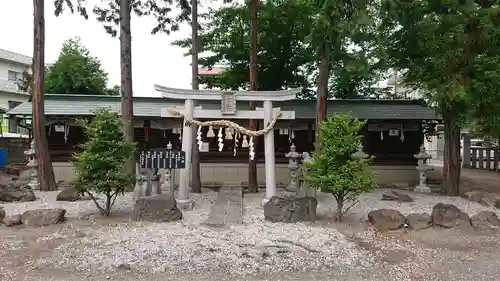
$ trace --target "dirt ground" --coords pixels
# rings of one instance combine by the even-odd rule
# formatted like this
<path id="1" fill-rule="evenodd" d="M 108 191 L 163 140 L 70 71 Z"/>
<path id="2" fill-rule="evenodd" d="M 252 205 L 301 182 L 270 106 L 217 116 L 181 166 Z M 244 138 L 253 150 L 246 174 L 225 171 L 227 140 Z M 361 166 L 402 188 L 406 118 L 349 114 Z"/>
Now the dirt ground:
<path id="1" fill-rule="evenodd" d="M 116 224 L 129 222 L 128 213 L 115 213 L 112 218 L 102 218 L 96 215 L 94 219 L 70 219 L 63 224 L 39 228 L 25 228 L 21 226 L 12 228 L 0 227 L 0 280 L 50 281 L 91 280 L 120 280 L 125 281 L 137 280 L 162 281 L 190 279 L 211 281 L 236 280 L 254 281 L 259 280 L 338 280 L 354 281 L 371 280 L 375 281 L 406 280 L 458 280 L 495 281 L 500 280 L 500 230 L 483 231 L 455 229 L 451 230 L 437 229 L 430 229 L 414 232 L 409 232 L 404 230 L 387 233 L 380 233 L 373 230 L 367 223 L 349 219 L 341 225 L 325 220 L 325 227 L 333 227 L 339 230 L 360 247 L 374 254 L 381 265 L 365 270 L 350 268 L 340 268 L 333 270 L 303 273 L 289 273 L 241 278 L 222 273 L 208 271 L 202 275 L 189 274 L 172 276 L 167 273 L 157 274 L 145 274 L 131 270 L 117 269 L 113 272 L 82 275 L 70 269 L 39 268 L 29 263 L 50 253 L 67 239 L 79 239 L 78 235 L 68 238 L 45 240 L 42 237 L 68 229 L 77 229 L 86 227 L 95 228 Z M 462 171 L 462 186 L 468 190 L 481 190 L 500 195 L 500 175 L 492 172 L 471 170 Z M 8 250 L 2 245 L 16 241 L 22 241 L 14 250 Z M 436 168 L 431 174 L 432 179 L 440 180 L 440 169 Z"/>
<path id="2" fill-rule="evenodd" d="M 494 194 L 500 195 L 500 174 L 492 171 L 469 169 L 461 169 L 461 183 L 460 188 L 463 192 L 475 190 L 482 191 Z M 433 171 L 429 171 L 429 178 L 432 180 L 441 181 L 442 177 L 442 167 L 436 166 Z"/>

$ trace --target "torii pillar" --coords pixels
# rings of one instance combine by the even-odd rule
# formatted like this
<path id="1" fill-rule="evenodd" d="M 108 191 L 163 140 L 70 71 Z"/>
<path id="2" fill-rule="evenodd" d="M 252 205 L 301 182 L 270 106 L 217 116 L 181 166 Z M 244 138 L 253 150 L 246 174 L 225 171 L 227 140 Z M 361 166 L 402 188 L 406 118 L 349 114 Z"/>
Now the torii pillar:
<path id="1" fill-rule="evenodd" d="M 177 99 L 185 99 L 185 104 L 184 108 L 179 110 L 184 117 L 183 125 L 188 120 L 192 120 L 197 118 L 221 120 L 222 119 L 264 119 L 264 127 L 272 122 L 280 108 L 273 109 L 272 101 L 283 101 L 295 99 L 297 94 L 302 90 L 301 88 L 279 91 L 232 91 L 190 90 L 171 88 L 155 85 L 155 89 L 160 92 L 164 98 Z M 184 129 L 182 137 L 182 149 L 185 153 L 186 157 L 186 168 L 180 171 L 179 188 L 178 197 L 176 200 L 179 207 L 184 210 L 191 210 L 194 204 L 193 200 L 189 198 L 191 164 L 193 137 L 192 130 Z M 274 142 L 274 129 L 264 135 L 265 155 L 265 163 L 266 195 L 263 201 L 264 204 L 269 201 L 271 197 L 276 195 L 275 153 Z M 194 100 L 221 100 L 221 110 L 211 110 L 194 107 Z M 236 101 L 263 101 L 263 108 L 258 108 L 255 110 L 248 110 L 236 111 Z M 295 111 L 280 111 L 281 115 L 279 119 L 295 119 Z M 171 114 L 166 107 L 162 111 L 161 116 L 170 118 L 179 116 Z"/>

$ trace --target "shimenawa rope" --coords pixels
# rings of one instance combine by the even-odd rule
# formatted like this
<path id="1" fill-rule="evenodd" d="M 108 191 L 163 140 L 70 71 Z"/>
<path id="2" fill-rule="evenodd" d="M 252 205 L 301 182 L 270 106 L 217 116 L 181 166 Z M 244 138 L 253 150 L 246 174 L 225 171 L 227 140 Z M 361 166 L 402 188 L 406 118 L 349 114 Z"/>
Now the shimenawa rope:
<path id="1" fill-rule="evenodd" d="M 241 126 L 233 122 L 228 120 L 224 120 L 208 121 L 203 122 L 195 120 L 186 120 L 185 122 L 187 126 L 193 125 L 202 126 L 225 127 L 232 128 L 236 131 L 244 135 L 255 137 L 267 134 L 268 132 L 272 130 L 282 113 L 277 112 L 275 117 L 264 129 L 257 131 L 252 131 Z M 172 114 L 185 117 L 177 110 L 169 107 L 168 111 Z"/>

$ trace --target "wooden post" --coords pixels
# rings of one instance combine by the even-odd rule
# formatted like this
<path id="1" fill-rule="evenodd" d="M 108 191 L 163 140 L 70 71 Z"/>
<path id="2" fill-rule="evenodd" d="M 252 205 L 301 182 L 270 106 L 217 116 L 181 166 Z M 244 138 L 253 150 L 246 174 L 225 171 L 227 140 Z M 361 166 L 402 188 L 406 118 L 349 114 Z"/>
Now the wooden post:
<path id="1" fill-rule="evenodd" d="M 472 156 L 471 160 L 471 164 L 470 168 L 475 169 L 477 169 L 477 148 L 470 148 L 470 149 Z"/>
<path id="2" fill-rule="evenodd" d="M 48 143 L 46 133 L 44 110 L 44 59 L 45 37 L 44 4 L 44 0 L 33 0 L 34 12 L 34 50 L 33 69 L 32 102 L 33 134 L 35 142 L 36 155 L 38 162 L 38 172 L 40 184 L 40 190 L 45 191 L 53 190 L 57 189 L 54 177 L 53 169 L 48 148 Z"/>
<path id="3" fill-rule="evenodd" d="M 486 167 L 487 170 L 491 170 L 491 155 L 492 157 L 491 152 L 492 152 L 491 149 L 486 149 L 485 151 L 486 153 L 485 157 L 486 157 L 485 161 Z"/>
<path id="4" fill-rule="evenodd" d="M 198 28 L 198 0 L 191 0 L 192 14 L 192 20 L 191 24 L 192 34 L 191 62 L 192 78 L 192 90 L 199 90 L 199 81 L 198 60 L 199 45 Z M 200 159 L 199 151 L 198 151 L 196 142 L 193 141 L 193 146 L 191 160 L 192 160 L 191 169 L 191 178 L 192 192 L 197 193 L 202 193 L 201 186 Z M 195 126 L 193 126 L 193 138 L 197 134 L 197 130 Z"/>
<path id="5" fill-rule="evenodd" d="M 494 152 L 493 166 L 493 170 L 498 171 L 499 167 L 499 156 L 500 158 L 499 152 L 499 148 L 494 148 L 493 152 Z"/>
<path id="6" fill-rule="evenodd" d="M 479 154 L 479 169 L 484 169 L 484 154 L 485 150 L 482 148 L 478 148 L 477 151 Z"/>
<path id="7" fill-rule="evenodd" d="M 257 91 L 257 12 L 259 0 L 251 0 L 251 38 L 249 79 L 250 85 L 250 91 Z M 254 159 L 249 159 L 248 172 L 249 192 L 258 192 L 257 171 L 257 157 L 254 157 Z M 254 131 L 257 130 L 257 121 L 253 119 L 249 119 L 249 129 Z M 249 109 L 254 110 L 256 106 L 255 101 L 249 101 Z M 257 148 L 258 138 L 254 138 L 255 147 Z"/>
<path id="8" fill-rule="evenodd" d="M 120 3 L 120 59 L 121 71 L 121 108 L 122 114 L 124 139 L 127 141 L 134 141 L 133 107 L 132 69 L 131 38 L 131 7 L 130 0 L 121 0 Z M 127 162 L 125 167 L 127 172 L 135 175 L 136 171 L 135 170 L 135 154 L 133 154 Z"/>
<path id="9" fill-rule="evenodd" d="M 465 168 L 470 168 L 471 164 L 471 147 L 470 149 L 471 141 L 471 136 L 467 134 L 465 134 L 463 139 L 462 156 L 462 166 Z"/>

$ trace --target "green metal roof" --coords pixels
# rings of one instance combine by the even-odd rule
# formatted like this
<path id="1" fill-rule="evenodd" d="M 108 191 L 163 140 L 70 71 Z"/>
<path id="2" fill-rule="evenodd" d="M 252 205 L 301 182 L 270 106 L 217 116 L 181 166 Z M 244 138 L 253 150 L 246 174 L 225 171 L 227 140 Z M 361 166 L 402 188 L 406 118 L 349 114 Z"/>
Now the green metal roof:
<path id="1" fill-rule="evenodd" d="M 362 119 L 441 119 L 434 110 L 428 107 L 423 100 L 328 100 L 328 114 L 343 113 L 348 113 L 357 118 Z M 92 115 L 92 110 L 102 107 L 109 107 L 115 111 L 120 111 L 120 96 L 69 95 L 45 95 L 45 115 L 50 116 L 81 116 Z M 161 109 L 176 106 L 183 106 L 184 100 L 175 100 L 158 97 L 134 97 L 133 101 L 134 107 L 134 116 L 156 118 L 161 117 Z M 290 101 L 273 103 L 274 107 L 279 107 L 283 110 L 295 110 L 296 119 L 315 119 L 316 113 L 316 100 L 292 100 Z M 26 116 L 32 114 L 32 108 L 31 101 L 27 101 L 6 113 L 9 115 L 22 115 Z M 199 101 L 198 105 L 205 109 L 220 109 L 221 104 L 220 101 Z M 241 110 L 248 109 L 248 102 L 237 102 L 237 109 Z M 258 108 L 262 106 L 262 104 L 257 103 Z"/>

